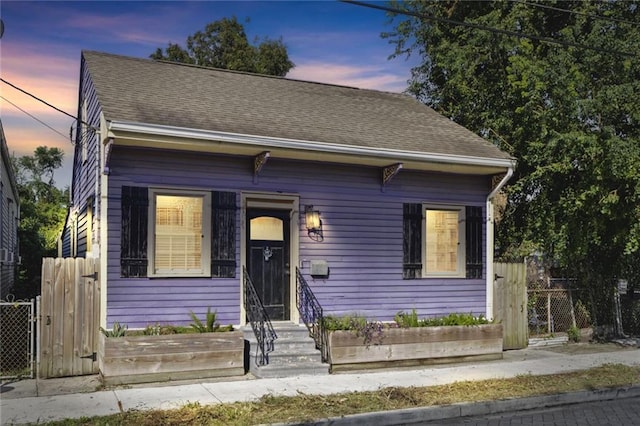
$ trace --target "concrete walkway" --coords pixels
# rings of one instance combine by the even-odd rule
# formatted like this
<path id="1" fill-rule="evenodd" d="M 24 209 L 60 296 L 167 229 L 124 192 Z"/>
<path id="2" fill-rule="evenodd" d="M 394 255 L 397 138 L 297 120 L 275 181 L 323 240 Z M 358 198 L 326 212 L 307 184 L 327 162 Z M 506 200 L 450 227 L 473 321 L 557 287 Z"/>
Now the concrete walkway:
<path id="1" fill-rule="evenodd" d="M 555 347 L 532 348 L 505 352 L 502 360 L 424 367 L 413 369 L 402 369 L 319 376 L 302 376 L 273 379 L 254 379 L 250 376 L 213 381 L 209 380 L 188 383 L 140 385 L 99 391 L 100 384 L 96 376 L 74 378 L 39 380 L 27 380 L 1 384 L 0 419 L 2 425 L 44 422 L 61 419 L 113 414 L 129 410 L 167 409 L 176 408 L 187 403 L 213 404 L 256 400 L 265 395 L 296 395 L 300 393 L 321 395 L 355 391 L 370 391 L 392 386 L 401 387 L 438 385 L 461 381 L 513 377 L 527 374 L 538 375 L 559 373 L 586 369 L 610 363 L 630 365 L 640 365 L 640 348 L 636 345 L 630 348 L 612 344 L 575 344 Z M 443 418 L 463 415 L 464 410 L 453 410 L 449 407 L 430 407 L 430 418 Z M 369 415 L 354 416 L 350 424 L 365 424 L 374 418 Z M 490 404 L 485 402 L 480 405 L 491 412 Z M 505 406 L 504 401 L 495 401 L 496 406 Z M 555 403 L 562 402 L 562 398 L 554 396 Z M 545 403 L 536 399 L 533 404 Z"/>

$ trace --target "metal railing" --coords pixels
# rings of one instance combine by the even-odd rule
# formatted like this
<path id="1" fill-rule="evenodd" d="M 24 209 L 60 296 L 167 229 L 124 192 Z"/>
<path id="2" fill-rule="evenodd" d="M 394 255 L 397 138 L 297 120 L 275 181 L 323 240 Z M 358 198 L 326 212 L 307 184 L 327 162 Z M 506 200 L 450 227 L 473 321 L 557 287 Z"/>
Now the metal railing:
<path id="1" fill-rule="evenodd" d="M 328 358 L 326 330 L 324 324 L 323 310 L 320 304 L 298 268 L 296 268 L 297 308 L 303 321 L 308 329 L 316 344 L 316 348 L 321 350 L 322 362 L 327 362 Z"/>
<path id="2" fill-rule="evenodd" d="M 256 365 L 263 366 L 269 364 L 268 354 L 274 350 L 274 342 L 277 336 L 266 311 L 245 268 L 243 268 L 244 294 L 244 303 L 247 316 L 252 328 L 257 341 L 256 356 Z"/>

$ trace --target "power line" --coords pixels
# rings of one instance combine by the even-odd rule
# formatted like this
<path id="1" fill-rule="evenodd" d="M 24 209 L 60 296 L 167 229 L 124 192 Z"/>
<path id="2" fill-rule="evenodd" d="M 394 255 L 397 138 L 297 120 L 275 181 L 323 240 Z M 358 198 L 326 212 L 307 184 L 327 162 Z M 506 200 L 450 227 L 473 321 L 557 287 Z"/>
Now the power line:
<path id="1" fill-rule="evenodd" d="M 82 120 L 72 115 L 49 103 L 38 97 L 15 85 L 0 77 L 0 81 L 1 81 L 19 91 L 29 96 L 63 114 L 85 125 L 89 128 L 97 131 L 98 129 Z"/>
<path id="2" fill-rule="evenodd" d="M 538 36 L 507 30 L 500 29 L 472 23 L 457 21 L 445 18 L 441 18 L 407 10 L 403 10 L 395 8 L 374 4 L 351 0 L 338 0 L 342 2 L 384 11 L 397 14 L 412 16 L 417 18 L 467 27 L 515 37 L 536 40 L 542 42 L 559 45 L 567 47 L 573 47 L 600 52 L 601 53 L 616 54 L 624 56 L 633 57 L 638 56 L 634 53 L 626 52 L 612 49 L 607 49 L 584 45 L 567 41 L 562 41 L 551 38 Z"/>
<path id="3" fill-rule="evenodd" d="M 596 19 L 608 21 L 628 24 L 636 26 L 640 25 L 640 23 L 635 22 L 617 18 L 613 18 L 599 15 L 595 15 L 584 12 L 569 10 L 547 5 L 545 4 L 528 2 L 524 0 L 510 0 L 510 1 L 534 7 L 562 12 L 589 17 Z"/>
<path id="4" fill-rule="evenodd" d="M 17 109 L 35 120 L 46 127 L 63 137 L 66 141 L 69 137 L 70 136 L 65 135 L 51 126 L 36 117 L 7 99 L 1 95 L 0 94 L 0 99 L 2 99 Z"/>

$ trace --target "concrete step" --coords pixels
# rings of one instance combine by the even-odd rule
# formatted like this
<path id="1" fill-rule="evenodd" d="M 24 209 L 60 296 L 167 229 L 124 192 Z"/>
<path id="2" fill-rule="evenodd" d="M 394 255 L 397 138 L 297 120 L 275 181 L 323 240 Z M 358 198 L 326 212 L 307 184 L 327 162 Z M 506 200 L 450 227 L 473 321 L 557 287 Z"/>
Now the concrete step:
<path id="1" fill-rule="evenodd" d="M 256 352 L 257 342 L 250 324 L 243 328 L 244 335 L 249 345 L 249 363 L 250 371 L 257 377 L 288 377 L 302 375 L 321 375 L 328 374 L 328 364 L 322 363 L 320 350 L 316 349 L 314 340 L 309 335 L 307 328 L 303 325 L 299 325 L 288 323 L 274 323 L 274 329 L 278 337 L 274 342 L 274 350 L 268 354 L 268 364 L 264 366 L 257 366 L 256 361 Z"/>

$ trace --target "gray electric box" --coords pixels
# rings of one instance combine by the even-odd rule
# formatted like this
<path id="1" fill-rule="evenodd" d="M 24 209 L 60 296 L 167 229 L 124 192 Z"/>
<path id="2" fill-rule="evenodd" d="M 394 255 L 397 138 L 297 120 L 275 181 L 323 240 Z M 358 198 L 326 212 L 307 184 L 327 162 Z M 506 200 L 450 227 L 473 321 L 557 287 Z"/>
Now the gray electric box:
<path id="1" fill-rule="evenodd" d="M 310 260 L 310 276 L 320 276 L 327 277 L 329 274 L 329 268 L 328 264 L 326 260 Z"/>

